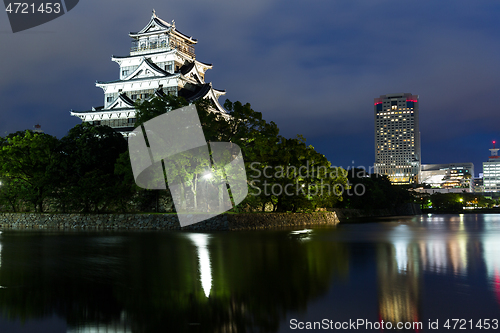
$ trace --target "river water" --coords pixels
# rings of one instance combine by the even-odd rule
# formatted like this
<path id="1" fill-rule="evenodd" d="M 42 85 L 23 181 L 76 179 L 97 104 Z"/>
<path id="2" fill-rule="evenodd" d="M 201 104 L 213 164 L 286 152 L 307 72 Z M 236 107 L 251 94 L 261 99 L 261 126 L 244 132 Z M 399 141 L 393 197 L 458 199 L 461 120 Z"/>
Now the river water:
<path id="1" fill-rule="evenodd" d="M 490 214 L 428 215 L 404 218 L 381 219 L 374 223 L 363 223 L 299 230 L 287 230 L 199 233 L 177 232 L 66 232 L 4 230 L 0 235 L 0 332 L 272 332 L 354 330 L 379 332 L 396 331 L 397 326 L 420 332 L 467 331 L 475 333 L 500 329 L 500 215 Z"/>

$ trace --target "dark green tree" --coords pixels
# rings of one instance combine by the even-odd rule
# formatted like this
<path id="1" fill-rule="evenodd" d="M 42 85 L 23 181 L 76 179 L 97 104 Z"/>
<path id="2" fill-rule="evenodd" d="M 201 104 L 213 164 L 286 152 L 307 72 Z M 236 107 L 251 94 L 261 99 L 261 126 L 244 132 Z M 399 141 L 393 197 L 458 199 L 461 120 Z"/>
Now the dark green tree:
<path id="1" fill-rule="evenodd" d="M 2 177 L 2 198 L 8 202 L 14 211 L 18 210 L 20 202 L 30 203 L 34 210 L 40 212 L 44 212 L 44 205 L 49 195 L 53 190 L 53 182 L 49 170 L 51 165 L 55 162 L 57 154 L 56 149 L 58 141 L 55 137 L 42 133 L 34 133 L 31 131 L 13 133 L 4 138 L 0 138 L 0 170 Z"/>
<path id="2" fill-rule="evenodd" d="M 392 185 L 387 175 L 369 174 L 363 169 L 350 169 L 347 171 L 348 187 L 344 190 L 343 197 L 343 202 L 338 205 L 345 208 L 362 209 L 393 209 L 405 203 L 409 203 L 414 201 L 412 195 L 405 186 L 397 185 Z"/>
<path id="3" fill-rule="evenodd" d="M 224 114 L 214 112 L 213 105 L 208 100 L 200 100 L 195 103 L 206 141 L 211 142 L 231 142 L 237 144 L 241 149 L 247 172 L 250 193 L 238 208 L 260 209 L 264 210 L 266 206 L 272 205 L 276 211 L 287 211 L 310 210 L 320 206 L 331 207 L 341 197 L 334 191 L 338 184 L 345 186 L 346 180 L 345 175 L 337 168 L 333 168 L 326 158 L 312 147 L 305 144 L 305 140 L 301 135 L 294 139 L 287 139 L 279 135 L 279 129 L 275 123 L 265 121 L 261 113 L 253 110 L 250 105 L 226 100 L 224 106 L 228 113 Z M 157 98 L 136 104 L 138 125 L 169 111 L 188 105 L 185 99 L 169 95 L 162 98 Z M 178 170 L 179 176 L 194 194 L 197 190 L 196 184 L 205 165 L 200 161 L 200 168 L 193 170 L 194 161 L 180 157 L 175 162 L 191 166 L 190 171 L 182 165 L 178 165 L 173 169 Z M 281 189 L 279 196 L 273 194 L 272 187 Z M 261 171 L 273 169 L 271 178 Z M 279 174 L 279 170 L 285 170 L 285 174 Z M 287 193 L 293 195 L 287 195 L 284 190 L 286 186 L 288 190 Z M 305 172 L 298 172 L 305 168 Z"/>
<path id="4" fill-rule="evenodd" d="M 459 193 L 433 193 L 430 197 L 432 204 L 432 208 L 439 211 L 462 211 L 464 204 L 465 206 L 463 195 Z"/>
<path id="5" fill-rule="evenodd" d="M 337 200 L 341 199 L 341 190 L 346 184 L 345 172 L 341 169 L 332 166 L 325 156 L 319 153 L 311 146 L 307 146 L 305 139 L 300 135 L 293 139 L 289 139 L 279 136 L 275 146 L 276 150 L 264 160 L 251 163 L 249 176 L 252 189 L 257 191 L 262 210 L 271 205 L 275 211 L 286 211 L 313 210 L 319 207 L 333 207 Z"/>
<path id="6" fill-rule="evenodd" d="M 112 208 L 127 200 L 133 193 L 131 188 L 123 185 L 123 177 L 114 173 L 115 165 L 120 155 L 126 151 L 128 147 L 126 139 L 119 133 L 107 126 L 94 126 L 87 123 L 76 125 L 61 139 L 58 148 L 58 163 L 50 170 L 53 178 L 57 180 L 58 188 L 54 193 L 58 200 L 61 211 L 101 212 Z"/>

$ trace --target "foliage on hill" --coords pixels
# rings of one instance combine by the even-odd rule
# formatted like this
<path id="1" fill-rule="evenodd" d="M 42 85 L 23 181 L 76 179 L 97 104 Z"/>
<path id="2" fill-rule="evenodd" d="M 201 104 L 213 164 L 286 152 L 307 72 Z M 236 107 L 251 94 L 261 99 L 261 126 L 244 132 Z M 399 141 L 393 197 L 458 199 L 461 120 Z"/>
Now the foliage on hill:
<path id="1" fill-rule="evenodd" d="M 60 140 L 50 135 L 28 131 L 14 133 L 0 139 L 0 179 L 2 183 L 0 190 L 0 204 L 3 210 L 18 211 L 101 212 L 126 211 L 158 211 L 173 210 L 171 198 L 168 191 L 154 191 L 141 189 L 136 186 L 131 168 L 126 139 L 109 127 L 83 123 L 74 127 Z M 209 102 L 204 100 L 196 103 L 206 142 L 232 142 L 240 147 L 245 163 L 249 189 L 249 194 L 244 201 L 232 210 L 310 211 L 320 207 L 334 207 L 342 197 L 340 189 L 346 188 L 347 177 L 344 169 L 332 167 L 326 157 L 319 153 L 300 135 L 292 139 L 282 137 L 275 122 L 266 122 L 260 113 L 253 110 L 250 105 L 226 100 L 224 107 L 228 110 L 229 118 L 212 111 Z M 189 104 L 181 97 L 167 96 L 137 104 L 137 126 L 163 113 Z M 189 177 L 199 177 L 194 171 Z"/>
<path id="2" fill-rule="evenodd" d="M 350 169 L 347 176 L 350 189 L 343 192 L 343 201 L 339 206 L 344 208 L 363 209 L 393 209 L 405 203 L 413 202 L 413 198 L 407 187 L 392 185 L 388 177 L 384 175 L 373 174 L 369 174 L 363 169 Z"/>

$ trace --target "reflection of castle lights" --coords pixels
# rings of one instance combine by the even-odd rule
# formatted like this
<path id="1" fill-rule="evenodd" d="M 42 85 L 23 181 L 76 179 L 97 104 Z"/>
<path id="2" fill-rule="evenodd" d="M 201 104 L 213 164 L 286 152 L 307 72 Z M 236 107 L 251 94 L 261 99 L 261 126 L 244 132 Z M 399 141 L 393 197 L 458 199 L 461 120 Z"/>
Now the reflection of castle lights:
<path id="1" fill-rule="evenodd" d="M 195 233 L 197 234 L 188 234 L 187 236 L 194 244 L 197 248 L 199 262 L 200 278 L 203 290 L 208 299 L 210 292 L 212 284 L 211 266 L 210 261 L 209 253 L 207 245 L 208 245 L 209 235 L 205 234 Z"/>
<path id="2" fill-rule="evenodd" d="M 304 241 L 310 240 L 311 238 L 310 236 L 313 230 L 311 229 L 305 229 L 301 230 L 290 231 L 290 236 L 299 240 Z"/>

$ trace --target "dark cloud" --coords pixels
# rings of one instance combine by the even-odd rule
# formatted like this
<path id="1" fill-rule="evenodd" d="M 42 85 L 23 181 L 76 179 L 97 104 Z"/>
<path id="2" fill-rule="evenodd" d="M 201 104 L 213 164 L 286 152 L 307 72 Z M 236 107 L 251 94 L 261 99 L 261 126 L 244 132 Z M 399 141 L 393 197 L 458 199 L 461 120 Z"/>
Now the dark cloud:
<path id="1" fill-rule="evenodd" d="M 198 39 L 197 59 L 215 64 L 206 77 L 218 88 L 227 90 L 228 99 L 249 102 L 269 120 L 277 122 L 284 135 L 302 134 L 336 165 L 349 165 L 353 160 L 362 165 L 373 164 L 373 98 L 386 93 L 407 92 L 420 95 L 420 102 L 423 163 L 473 161 L 478 173 L 488 154 L 489 143 L 497 134 L 497 91 L 500 84 L 500 72 L 497 59 L 500 49 L 498 38 L 500 4 L 492 1 L 372 1 L 271 1 L 190 0 L 173 2 L 108 0 L 99 2 L 83 1 L 69 13 L 51 22 L 25 32 L 11 34 L 7 18 L 0 20 L 0 74 L 0 95 L 2 102 L 0 133 L 26 129 L 39 122 L 47 132 L 61 137 L 79 120 L 69 116 L 69 109 L 82 110 L 103 104 L 103 93 L 95 85 L 95 80 L 109 80 L 118 78 L 118 66 L 110 61 L 110 55 L 128 55 L 130 45 L 129 32 L 140 30 L 148 21 L 153 7 L 164 20 L 174 20 L 181 31 Z"/>

